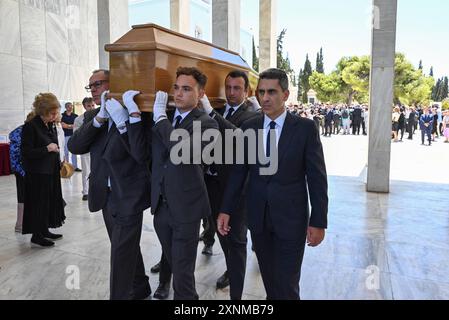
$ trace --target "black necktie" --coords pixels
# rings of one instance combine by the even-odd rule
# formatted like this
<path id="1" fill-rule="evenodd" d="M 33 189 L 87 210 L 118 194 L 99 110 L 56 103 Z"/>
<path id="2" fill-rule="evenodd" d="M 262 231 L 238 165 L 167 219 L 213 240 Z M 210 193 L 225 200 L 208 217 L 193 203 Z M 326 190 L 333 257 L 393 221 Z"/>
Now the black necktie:
<path id="1" fill-rule="evenodd" d="M 271 130 L 275 129 L 276 127 L 276 122 L 272 121 L 270 123 L 270 130 L 268 131 L 266 145 L 266 155 L 268 159 L 270 156 L 270 151 L 271 153 L 270 146 Z M 276 133 L 274 132 L 275 140 L 276 138 Z"/>
<path id="2" fill-rule="evenodd" d="M 175 118 L 176 120 L 174 127 L 175 129 L 179 128 L 182 118 L 182 117 L 183 116 L 179 115 Z"/>
<path id="3" fill-rule="evenodd" d="M 228 112 L 225 118 L 227 120 L 229 120 L 232 116 L 234 112 L 234 108 L 232 107 L 231 107 Z"/>

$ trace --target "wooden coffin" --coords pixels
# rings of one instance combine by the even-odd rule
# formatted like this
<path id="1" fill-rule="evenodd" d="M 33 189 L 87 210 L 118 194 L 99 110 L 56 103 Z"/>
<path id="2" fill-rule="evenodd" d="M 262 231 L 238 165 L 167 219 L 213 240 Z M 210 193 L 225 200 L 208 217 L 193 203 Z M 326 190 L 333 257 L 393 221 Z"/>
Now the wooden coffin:
<path id="1" fill-rule="evenodd" d="M 176 80 L 176 71 L 178 67 L 196 67 L 206 74 L 208 78 L 206 93 L 214 107 L 221 107 L 225 102 L 225 94 L 224 81 L 227 74 L 231 71 L 237 69 L 246 72 L 250 79 L 250 91 L 255 89 L 257 85 L 257 75 L 239 54 L 203 41 L 172 31 L 154 24 L 134 25 L 130 31 L 113 44 L 106 45 L 105 49 L 110 54 L 110 92 L 109 96 L 121 101 L 122 94 L 126 91 L 132 89 L 143 93 L 136 97 L 136 101 L 141 111 L 152 111 L 156 91 L 165 91 L 169 93 L 169 104 L 173 103 L 173 86 Z"/>

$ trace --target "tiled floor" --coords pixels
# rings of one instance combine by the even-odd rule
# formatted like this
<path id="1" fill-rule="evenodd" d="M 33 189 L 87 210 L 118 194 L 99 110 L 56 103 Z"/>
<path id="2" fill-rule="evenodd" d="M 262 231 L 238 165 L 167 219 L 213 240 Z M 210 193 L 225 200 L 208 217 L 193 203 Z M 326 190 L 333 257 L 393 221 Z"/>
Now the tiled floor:
<path id="1" fill-rule="evenodd" d="M 391 194 L 374 194 L 365 192 L 365 174 L 367 142 L 366 137 L 339 136 L 323 139 L 329 176 L 329 227 L 324 243 L 317 248 L 306 248 L 301 280 L 301 295 L 303 299 L 449 299 L 449 175 L 449 145 L 438 142 L 432 147 L 421 147 L 418 141 L 398 143 L 392 145 Z M 109 244 L 101 215 L 87 212 L 87 203 L 81 201 L 80 186 L 81 174 L 77 174 L 70 180 L 63 181 L 63 192 L 68 205 L 66 209 L 67 222 L 59 231 L 65 235 L 52 249 L 30 248 L 30 237 L 14 234 L 16 196 L 13 176 L 0 178 L 0 299 L 108 299 Z M 228 299 L 228 290 L 215 290 L 215 282 L 224 270 L 224 257 L 216 241 L 213 257 L 206 257 L 201 254 L 203 244 L 199 244 L 196 273 L 197 289 L 201 299 Z M 160 247 L 153 228 L 151 215 L 146 212 L 141 244 L 145 264 L 153 289 L 157 287 L 158 277 L 149 273 L 150 267 L 157 262 L 160 256 Z M 246 282 L 244 290 L 244 299 L 264 299 L 265 295 L 254 253 L 249 250 Z M 80 289 L 69 290 L 73 273 L 71 265 L 79 269 Z"/>

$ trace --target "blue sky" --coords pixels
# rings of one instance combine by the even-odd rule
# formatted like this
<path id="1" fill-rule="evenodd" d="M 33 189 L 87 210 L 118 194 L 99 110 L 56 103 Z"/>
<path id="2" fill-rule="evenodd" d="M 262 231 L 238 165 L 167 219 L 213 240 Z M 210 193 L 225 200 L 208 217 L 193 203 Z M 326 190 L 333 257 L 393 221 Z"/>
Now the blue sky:
<path id="1" fill-rule="evenodd" d="M 372 0 L 278 0 L 277 17 L 278 34 L 284 28 L 288 30 L 284 43 L 285 50 L 288 54 L 294 68 L 298 73 L 304 63 L 307 52 L 315 67 L 316 53 L 323 47 L 326 73 L 334 69 L 337 62 L 342 56 L 370 54 L 371 40 L 371 24 Z M 421 58 L 423 60 L 424 70 L 427 74 L 433 64 L 435 77 L 449 76 L 449 0 L 398 0 L 398 18 L 396 51 L 405 53 L 407 58 L 417 67 Z M 258 34 L 258 28 L 259 0 L 241 0 L 241 24 L 243 28 L 254 32 L 257 42 Z"/>

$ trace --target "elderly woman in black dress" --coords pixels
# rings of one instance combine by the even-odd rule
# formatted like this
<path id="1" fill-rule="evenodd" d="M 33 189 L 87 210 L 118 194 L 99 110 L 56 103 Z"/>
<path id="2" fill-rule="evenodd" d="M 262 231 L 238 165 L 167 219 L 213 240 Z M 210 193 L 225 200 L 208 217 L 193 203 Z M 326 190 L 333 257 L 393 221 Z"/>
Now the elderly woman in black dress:
<path id="1" fill-rule="evenodd" d="M 40 93 L 35 99 L 33 106 L 36 116 L 29 122 L 24 125 L 22 132 L 22 143 L 21 148 L 25 178 L 25 194 L 22 234 L 32 234 L 31 243 L 48 248 L 54 245 L 53 240 L 60 239 L 62 235 L 50 233 L 49 228 L 59 228 L 64 222 L 65 218 L 60 175 L 60 159 L 59 155 L 60 149 L 58 145 L 57 133 L 54 122 L 60 111 L 60 106 L 56 97 L 50 93 Z"/>

